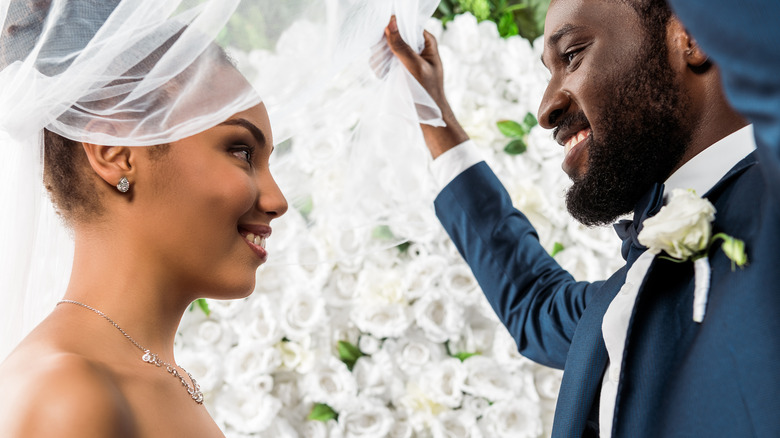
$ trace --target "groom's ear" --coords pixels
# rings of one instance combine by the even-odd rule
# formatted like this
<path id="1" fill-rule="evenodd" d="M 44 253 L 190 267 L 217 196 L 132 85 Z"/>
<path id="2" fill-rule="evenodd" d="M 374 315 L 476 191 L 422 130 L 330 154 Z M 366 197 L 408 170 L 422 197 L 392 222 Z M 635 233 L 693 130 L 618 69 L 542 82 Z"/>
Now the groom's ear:
<path id="1" fill-rule="evenodd" d="M 669 50 L 670 62 L 686 69 L 690 69 L 695 73 L 704 72 L 710 65 L 708 55 L 704 52 L 693 37 L 678 18 L 673 17 L 670 22 L 667 28 L 667 42 L 669 46 Z"/>

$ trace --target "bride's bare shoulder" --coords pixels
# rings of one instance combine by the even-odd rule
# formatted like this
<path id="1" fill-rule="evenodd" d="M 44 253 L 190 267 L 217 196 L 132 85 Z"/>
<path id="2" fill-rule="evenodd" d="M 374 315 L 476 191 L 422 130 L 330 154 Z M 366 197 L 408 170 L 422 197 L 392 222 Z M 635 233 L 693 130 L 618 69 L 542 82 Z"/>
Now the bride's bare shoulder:
<path id="1" fill-rule="evenodd" d="M 103 437 L 107 436 L 127 438 L 135 436 L 131 413 L 126 401 L 110 374 L 100 365 L 78 354 L 46 349 L 34 351 L 22 349 L 13 353 L 0 367 L 0 393 L 4 393 L 0 400 L 0 423 L 5 431 L 11 429 L 10 437 Z"/>

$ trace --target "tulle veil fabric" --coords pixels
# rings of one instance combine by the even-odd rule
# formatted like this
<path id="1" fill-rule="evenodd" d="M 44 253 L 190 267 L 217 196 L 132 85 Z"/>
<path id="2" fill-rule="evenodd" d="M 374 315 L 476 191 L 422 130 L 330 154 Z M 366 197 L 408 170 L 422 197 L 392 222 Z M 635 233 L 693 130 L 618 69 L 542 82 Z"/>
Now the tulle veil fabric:
<path id="1" fill-rule="evenodd" d="M 1 0 L 0 9 L 0 229 L 0 361 L 52 308 L 67 286 L 73 252 L 73 241 L 49 200 L 43 184 L 43 127 L 73 140 L 110 145 L 143 146 L 168 143 L 208 129 L 235 113 L 263 101 L 268 109 L 278 151 L 271 167 L 294 208 L 283 220 L 278 237 L 269 243 L 279 248 L 275 263 L 314 263 L 343 258 L 373 248 L 343 244 L 356 234 L 388 230 L 387 246 L 408 239 L 416 225 L 393 219 L 396 210 L 423 208 L 430 199 L 426 191 L 402 186 L 404 181 L 425 184 L 427 174 L 418 123 L 443 124 L 436 104 L 392 56 L 383 41 L 383 30 L 393 13 L 398 17 L 399 30 L 411 47 L 423 48 L 422 28 L 439 2 L 425 0 Z M 299 178 L 300 160 L 331 159 L 334 173 L 342 177 L 328 202 L 311 199 L 311 181 Z M 331 147 L 322 148 L 328 121 L 345 107 L 360 109 L 351 138 L 329 141 Z M 325 232 L 335 236 L 332 248 L 311 247 L 309 235 Z M 366 213 L 358 223 L 349 219 L 356 208 Z"/>

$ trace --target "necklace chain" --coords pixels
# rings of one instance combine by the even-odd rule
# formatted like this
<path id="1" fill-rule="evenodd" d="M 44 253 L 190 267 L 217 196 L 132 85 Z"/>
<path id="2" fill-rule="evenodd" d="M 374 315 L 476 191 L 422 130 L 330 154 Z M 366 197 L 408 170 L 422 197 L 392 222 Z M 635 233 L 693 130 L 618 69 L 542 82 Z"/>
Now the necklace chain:
<path id="1" fill-rule="evenodd" d="M 158 355 L 143 347 L 137 342 L 124 330 L 114 321 L 103 312 L 86 304 L 72 300 L 61 300 L 56 304 L 68 303 L 78 305 L 92 311 L 105 319 L 117 329 L 134 345 L 140 350 L 144 352 L 142 356 L 142 360 L 147 363 L 160 367 L 165 366 L 166 371 L 173 376 L 179 379 L 181 383 L 186 389 L 191 398 L 198 404 L 202 404 L 204 397 L 197 382 L 193 376 L 182 367 L 178 366 L 187 374 L 192 383 L 187 382 L 183 375 L 172 365 L 160 359 Z"/>

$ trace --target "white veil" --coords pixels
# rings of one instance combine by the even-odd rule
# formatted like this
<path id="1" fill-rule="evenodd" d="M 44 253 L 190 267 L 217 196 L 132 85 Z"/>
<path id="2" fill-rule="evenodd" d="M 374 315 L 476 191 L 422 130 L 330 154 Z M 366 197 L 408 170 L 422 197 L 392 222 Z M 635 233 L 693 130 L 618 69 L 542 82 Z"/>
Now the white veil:
<path id="1" fill-rule="evenodd" d="M 397 14 L 400 32 L 412 46 L 422 46 L 421 28 L 439 2 L 426 0 L 126 0 L 0 0 L 0 222 L 0 359 L 4 358 L 18 341 L 48 313 L 65 290 L 72 260 L 72 242 L 48 199 L 42 181 L 42 129 L 47 129 L 69 139 L 107 145 L 147 146 L 171 142 L 208 129 L 235 113 L 265 101 L 276 140 L 293 153 L 282 154 L 272 166 L 297 211 L 290 215 L 288 230 L 330 227 L 347 233 L 391 223 L 390 207 L 376 204 L 369 196 L 396 190 L 396 186 L 368 192 L 360 189 L 383 183 L 371 173 L 409 156 L 393 157 L 382 134 L 392 128 L 394 142 L 420 139 L 416 121 L 441 125 L 440 113 L 429 97 L 382 45 L 383 29 L 392 14 Z M 309 141 L 322 127 L 322 117 L 350 103 L 366 107 L 356 124 L 355 135 L 340 145 L 338 173 L 350 168 L 342 193 L 330 206 L 307 212 L 307 183 L 284 171 L 303 156 L 316 157 L 321 145 Z M 343 255 L 331 252 L 308 258 L 305 238 L 297 242 L 291 236 L 286 243 L 299 250 L 287 253 L 286 262 L 314 261 Z M 358 225 L 345 220 L 344 208 L 366 208 L 375 213 L 370 221 Z M 384 59 L 383 78 L 372 76 L 367 60 L 371 55 Z M 226 77 L 223 69 L 234 64 L 246 80 Z M 360 96 L 350 94 L 352 80 L 368 85 Z M 394 243 L 405 238 L 398 231 Z M 391 166 L 402 173 L 405 166 Z"/>

